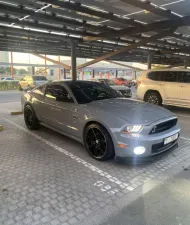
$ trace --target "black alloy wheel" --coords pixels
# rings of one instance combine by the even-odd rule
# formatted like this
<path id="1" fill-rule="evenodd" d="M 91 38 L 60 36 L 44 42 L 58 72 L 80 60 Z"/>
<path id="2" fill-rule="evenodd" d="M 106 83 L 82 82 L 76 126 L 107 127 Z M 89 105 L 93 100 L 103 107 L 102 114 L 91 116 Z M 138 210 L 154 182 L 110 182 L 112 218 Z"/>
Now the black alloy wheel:
<path id="1" fill-rule="evenodd" d="M 28 128 L 28 129 L 33 130 L 38 129 L 40 127 L 37 118 L 33 109 L 30 105 L 26 105 L 24 109 L 24 117 L 25 123 Z"/>
<path id="2" fill-rule="evenodd" d="M 114 154 L 114 149 L 112 140 L 109 134 L 105 128 L 100 125 L 96 124 L 90 124 L 85 131 L 85 137 L 84 139 L 85 145 L 90 155 L 94 158 L 101 161 L 113 158 Z"/>
<path id="3" fill-rule="evenodd" d="M 161 106 L 162 104 L 162 100 L 160 94 L 156 92 L 151 92 L 147 94 L 145 98 L 145 101 L 149 103 Z"/>

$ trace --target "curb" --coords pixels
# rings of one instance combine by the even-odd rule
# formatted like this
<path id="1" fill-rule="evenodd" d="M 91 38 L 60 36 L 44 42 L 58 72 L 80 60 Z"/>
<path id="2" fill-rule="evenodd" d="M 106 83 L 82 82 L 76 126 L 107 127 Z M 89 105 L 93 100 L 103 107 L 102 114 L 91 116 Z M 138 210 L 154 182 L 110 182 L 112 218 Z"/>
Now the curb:
<path id="1" fill-rule="evenodd" d="M 22 115 L 24 113 L 21 111 L 14 111 L 16 112 L 11 112 L 11 115 Z"/>

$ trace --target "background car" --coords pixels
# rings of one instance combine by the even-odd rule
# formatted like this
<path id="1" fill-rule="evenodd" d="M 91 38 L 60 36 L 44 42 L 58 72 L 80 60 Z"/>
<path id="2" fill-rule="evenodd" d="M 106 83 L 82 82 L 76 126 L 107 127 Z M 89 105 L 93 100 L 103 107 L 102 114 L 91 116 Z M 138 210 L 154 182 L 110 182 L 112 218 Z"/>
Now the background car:
<path id="1" fill-rule="evenodd" d="M 1 78 L 1 81 L 14 81 L 14 78 L 8 77 L 3 77 L 5 78 Z"/>
<path id="2" fill-rule="evenodd" d="M 164 69 L 160 70 L 152 70 L 144 71 L 138 80 L 137 97 L 138 99 L 151 103 L 159 105 L 168 105 L 184 107 L 190 108 L 190 70 L 184 70 L 186 69 L 181 70 L 171 69 Z"/>
<path id="3" fill-rule="evenodd" d="M 30 89 L 46 83 L 48 82 L 47 78 L 44 76 L 39 76 L 33 75 L 35 76 L 26 76 L 19 82 L 19 86 L 20 90 L 26 89 Z"/>
<path id="4" fill-rule="evenodd" d="M 120 98 L 114 90 L 102 83 L 85 81 L 61 81 L 46 84 L 34 89 L 30 92 L 26 92 L 22 95 L 21 100 L 24 113 L 24 117 L 26 125 L 30 130 L 38 129 L 40 125 L 45 126 L 73 139 L 83 144 L 91 156 L 97 160 L 105 160 L 115 157 L 145 157 L 155 155 L 170 149 L 176 145 L 179 135 L 180 130 L 177 117 L 167 110 L 161 107 L 129 99 Z"/>
<path id="5" fill-rule="evenodd" d="M 130 87 L 131 86 L 130 81 L 123 78 L 115 78 L 111 80 L 118 85 L 122 85 Z"/>
<path id="6" fill-rule="evenodd" d="M 103 83 L 109 86 L 120 93 L 123 97 L 130 98 L 132 95 L 131 89 L 128 87 L 120 85 L 118 85 L 111 80 L 107 79 L 103 79 L 101 78 L 99 79 L 90 79 L 91 81 L 95 81 Z"/>

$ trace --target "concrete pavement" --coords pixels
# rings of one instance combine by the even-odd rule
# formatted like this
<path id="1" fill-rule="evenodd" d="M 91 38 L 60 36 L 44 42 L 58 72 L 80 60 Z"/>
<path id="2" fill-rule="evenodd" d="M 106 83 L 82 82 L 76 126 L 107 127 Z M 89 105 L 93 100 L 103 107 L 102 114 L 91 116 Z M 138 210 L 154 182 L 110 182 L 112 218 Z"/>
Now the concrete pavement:
<path id="1" fill-rule="evenodd" d="M 184 203 L 188 198 L 188 194 L 185 194 L 189 187 L 186 183 L 188 178 L 181 175 L 184 167 L 190 166 L 190 123 L 188 110 L 171 109 L 177 114 L 179 114 L 179 121 L 182 127 L 182 133 L 179 143 L 179 148 L 162 156 L 158 159 L 139 165 L 131 165 L 114 161 L 99 162 L 91 158 L 86 151 L 83 146 L 63 136 L 44 128 L 31 132 L 26 129 L 22 115 L 16 116 L 11 116 L 8 111 L 20 109 L 20 92 L 9 93 L 5 97 L 6 103 L 2 100 L 0 104 L 0 124 L 4 124 L 4 129 L 0 135 L 0 151 L 1 157 L 0 172 L 0 225 L 70 225 L 74 224 L 79 225 L 148 225 L 157 224 L 161 225 L 170 224 L 180 225 L 181 218 L 173 207 L 175 207 L 184 218 L 188 211 L 183 208 L 189 209 L 189 203 Z M 172 193 L 179 199 L 179 204 L 182 208 L 176 206 Z M 175 216 L 179 220 L 170 219 Z M 170 212 L 170 203 L 173 211 Z M 157 219 L 158 223 L 155 222 L 153 218 Z M 186 225 L 185 218 L 182 222 Z"/>

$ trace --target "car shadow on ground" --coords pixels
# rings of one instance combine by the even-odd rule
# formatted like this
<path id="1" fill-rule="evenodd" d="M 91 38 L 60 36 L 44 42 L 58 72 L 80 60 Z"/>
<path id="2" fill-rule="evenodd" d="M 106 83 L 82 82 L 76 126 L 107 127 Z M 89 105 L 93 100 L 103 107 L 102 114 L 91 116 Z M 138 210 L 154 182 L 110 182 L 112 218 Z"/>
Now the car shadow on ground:
<path id="1" fill-rule="evenodd" d="M 177 113 L 188 114 L 190 117 L 190 108 L 186 108 L 174 106 L 164 106 L 164 108 L 165 108 L 173 112 L 173 113 Z"/>

